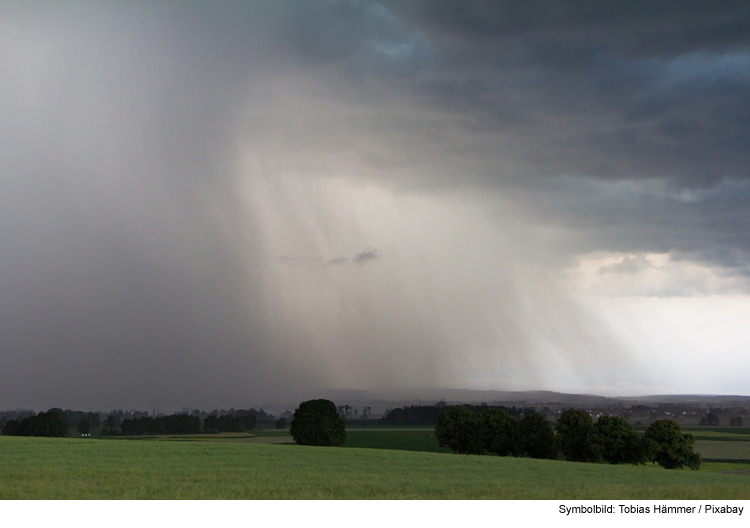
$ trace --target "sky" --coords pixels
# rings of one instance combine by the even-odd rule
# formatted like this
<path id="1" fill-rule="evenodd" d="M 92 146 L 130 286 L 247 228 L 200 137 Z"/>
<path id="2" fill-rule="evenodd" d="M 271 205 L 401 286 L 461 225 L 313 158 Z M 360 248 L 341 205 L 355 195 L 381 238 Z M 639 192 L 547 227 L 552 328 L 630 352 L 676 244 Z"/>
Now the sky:
<path id="1" fill-rule="evenodd" d="M 689 393 L 750 395 L 750 36 L 750 5 L 745 2 L 636 1 L 544 2 L 403 1 L 35 2 L 5 0 L 0 12 L 0 408 L 229 408 L 314 397 L 323 389 L 393 390 L 439 388 L 558 391 L 616 396 Z"/>

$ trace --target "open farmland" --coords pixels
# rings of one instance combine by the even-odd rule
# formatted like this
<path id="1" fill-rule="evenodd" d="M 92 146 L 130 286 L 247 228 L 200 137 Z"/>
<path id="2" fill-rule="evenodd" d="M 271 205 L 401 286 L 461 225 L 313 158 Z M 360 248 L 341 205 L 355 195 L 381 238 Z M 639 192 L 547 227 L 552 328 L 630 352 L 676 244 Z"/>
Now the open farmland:
<path id="1" fill-rule="evenodd" d="M 652 466 L 615 466 L 486 456 L 482 457 L 435 453 L 355 448 L 350 449 L 260 444 L 236 441 L 151 441 L 0 437 L 0 493 L 3 499 L 249 499 L 258 498 L 311 499 L 482 499 L 750 499 L 750 482 L 747 476 L 705 471 L 670 471 Z"/>
<path id="2" fill-rule="evenodd" d="M 694 450 L 699 453 L 704 459 L 713 460 L 742 460 L 747 461 L 750 465 L 750 442 L 746 441 L 742 442 L 738 441 L 698 440 L 697 439 Z"/>
<path id="3" fill-rule="evenodd" d="M 710 428 L 702 427 L 689 427 L 682 430 L 691 434 L 696 438 L 695 449 L 704 459 L 711 460 L 744 461 L 748 463 L 747 467 L 750 471 L 750 428 L 720 427 Z"/>
<path id="4" fill-rule="evenodd" d="M 376 428 L 353 428 L 347 431 L 347 439 L 345 447 L 350 447 L 412 451 L 443 453 L 452 453 L 451 449 L 439 446 L 432 427 L 378 427 Z"/>

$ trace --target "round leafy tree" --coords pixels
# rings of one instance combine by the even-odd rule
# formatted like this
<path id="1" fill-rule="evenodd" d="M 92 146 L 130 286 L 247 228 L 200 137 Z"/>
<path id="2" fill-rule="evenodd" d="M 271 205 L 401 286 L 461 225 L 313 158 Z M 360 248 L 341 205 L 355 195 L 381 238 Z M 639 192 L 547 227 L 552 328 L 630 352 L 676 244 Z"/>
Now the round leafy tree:
<path id="1" fill-rule="evenodd" d="M 520 452 L 532 458 L 543 459 L 556 459 L 559 451 L 558 445 L 552 427 L 544 416 L 539 413 L 533 413 L 523 418 L 518 425 L 518 444 Z"/>
<path id="2" fill-rule="evenodd" d="M 335 404 L 329 400 L 323 399 L 319 399 L 302 402 L 294 413 L 290 428 L 291 434 L 296 443 L 300 445 L 323 446 L 342 446 L 346 440 L 345 423 L 338 414 Z"/>
<path id="3" fill-rule="evenodd" d="M 568 461 L 585 462 L 595 462 L 599 459 L 592 443 L 592 438 L 594 430 L 592 417 L 585 411 L 573 409 L 569 409 L 561 414 L 556 426 L 557 437 L 559 440 L 560 449 Z"/>
<path id="4" fill-rule="evenodd" d="M 642 439 L 625 419 L 619 417 L 601 416 L 594 426 L 594 430 L 592 438 L 592 443 L 602 459 L 611 464 L 619 464 L 628 463 L 637 465 L 646 462 L 645 444 Z"/>
<path id="5" fill-rule="evenodd" d="M 644 438 L 648 451 L 648 459 L 668 469 L 678 469 L 686 466 L 694 470 L 699 469 L 702 461 L 701 456 L 693 451 L 695 440 L 691 434 L 683 434 L 679 425 L 674 420 L 659 420 L 654 422 L 647 428 Z"/>
<path id="6" fill-rule="evenodd" d="M 462 405 L 445 409 L 438 418 L 435 433 L 439 446 L 447 447 L 460 454 L 472 454 L 481 455 L 484 451 L 484 442 L 480 420 L 472 411 Z"/>
<path id="7" fill-rule="evenodd" d="M 517 431 L 518 425 L 518 420 L 511 416 L 505 409 L 490 408 L 483 412 L 480 417 L 485 446 L 486 450 L 501 456 L 518 455 Z"/>

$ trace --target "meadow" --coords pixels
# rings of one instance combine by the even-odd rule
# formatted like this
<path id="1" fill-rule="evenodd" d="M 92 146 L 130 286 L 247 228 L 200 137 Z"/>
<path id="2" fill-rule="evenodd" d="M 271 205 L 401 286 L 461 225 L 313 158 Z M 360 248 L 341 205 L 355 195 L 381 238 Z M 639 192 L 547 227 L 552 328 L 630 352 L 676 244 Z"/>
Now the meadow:
<path id="1" fill-rule="evenodd" d="M 750 499 L 750 475 L 725 473 L 725 469 L 742 473 L 749 465 L 707 463 L 702 471 L 665 470 L 657 466 L 617 466 L 484 456 L 466 456 L 415 449 L 434 440 L 428 430 L 350 430 L 348 445 L 378 444 L 370 447 L 328 448 L 268 443 L 290 441 L 286 431 L 258 431 L 251 434 L 196 435 L 191 438 L 160 437 L 137 440 L 127 439 L 0 437 L 0 498 L 8 499 L 417 499 Z M 389 440 L 403 449 L 385 448 Z"/>

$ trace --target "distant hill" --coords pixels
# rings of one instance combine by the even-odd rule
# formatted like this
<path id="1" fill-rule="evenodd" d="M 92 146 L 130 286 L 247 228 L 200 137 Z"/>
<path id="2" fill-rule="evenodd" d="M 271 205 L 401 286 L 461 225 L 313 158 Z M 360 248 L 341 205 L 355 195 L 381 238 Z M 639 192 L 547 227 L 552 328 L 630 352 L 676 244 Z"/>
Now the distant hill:
<path id="1" fill-rule="evenodd" d="M 382 413 L 385 409 L 413 405 L 432 405 L 442 400 L 449 404 L 469 403 L 478 404 L 484 403 L 511 406 L 526 405 L 540 407 L 547 405 L 593 406 L 602 407 L 623 405 L 628 407 L 635 404 L 655 405 L 661 403 L 693 403 L 705 406 L 750 406 L 750 396 L 736 395 L 649 395 L 632 397 L 608 397 L 589 394 L 573 394 L 542 390 L 534 391 L 509 391 L 454 389 L 379 390 L 375 391 L 348 389 L 329 389 L 319 391 L 317 397 L 328 398 L 338 404 L 347 404 L 355 406 L 370 406 L 375 414 Z"/>

